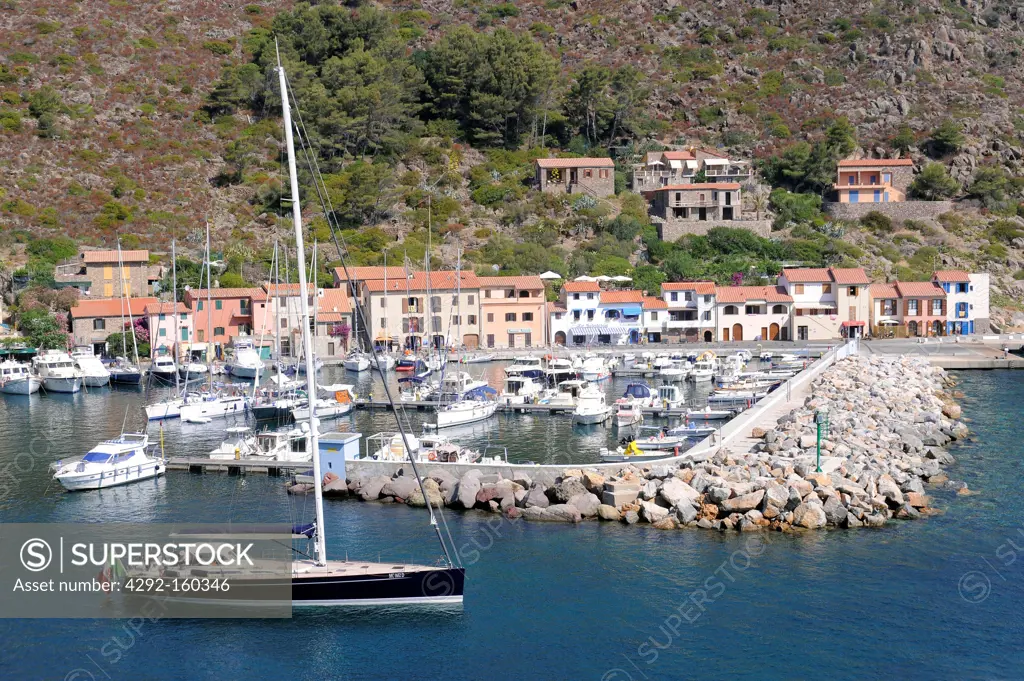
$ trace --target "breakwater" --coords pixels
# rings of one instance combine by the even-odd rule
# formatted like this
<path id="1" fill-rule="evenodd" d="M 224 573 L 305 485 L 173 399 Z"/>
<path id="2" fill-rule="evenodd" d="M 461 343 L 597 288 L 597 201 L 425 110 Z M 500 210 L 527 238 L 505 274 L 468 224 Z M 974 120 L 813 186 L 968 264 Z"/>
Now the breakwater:
<path id="1" fill-rule="evenodd" d="M 511 467 L 506 471 L 430 468 L 424 485 L 425 497 L 406 466 L 397 464 L 391 475 L 353 473 L 348 481 L 330 477 L 324 480 L 324 494 L 379 501 L 487 511 L 530 520 L 576 522 L 591 519 L 650 524 L 663 530 L 684 527 L 746 531 L 772 529 L 880 526 L 895 518 L 909 519 L 932 513 L 925 485 L 945 485 L 967 494 L 966 484 L 950 481 L 941 467 L 954 462 L 944 446 L 967 435 L 948 374 L 924 359 L 852 356 L 836 363 L 816 376 L 802 405 L 779 417 L 775 427 L 754 429 L 758 440 L 751 451 L 735 451 L 727 446 L 695 452 L 671 460 L 649 464 L 566 468 L 544 481 L 532 479 L 526 467 Z M 828 421 L 818 459 L 818 419 Z M 307 493 L 312 485 L 299 483 L 289 487 L 291 493 Z"/>

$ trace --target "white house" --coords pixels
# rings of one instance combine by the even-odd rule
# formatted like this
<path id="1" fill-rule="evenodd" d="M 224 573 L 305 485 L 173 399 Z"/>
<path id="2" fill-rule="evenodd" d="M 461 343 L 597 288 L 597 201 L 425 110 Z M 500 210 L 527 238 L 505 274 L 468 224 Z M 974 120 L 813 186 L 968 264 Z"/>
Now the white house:
<path id="1" fill-rule="evenodd" d="M 832 339 L 843 337 L 860 337 L 864 332 L 870 313 L 869 280 L 863 268 L 790 268 L 784 269 L 778 279 L 778 283 L 793 300 L 793 325 L 796 333 L 796 340 L 809 340 Z"/>
<path id="2" fill-rule="evenodd" d="M 644 328 L 643 292 L 638 290 L 621 290 L 603 291 L 596 281 L 571 281 L 563 285 L 558 303 L 548 307 L 550 335 L 553 343 L 569 346 L 589 345 L 598 343 L 609 344 L 639 343 Z"/>
<path id="3" fill-rule="evenodd" d="M 988 331 L 989 305 L 989 275 L 985 273 L 976 274 L 958 270 L 936 271 L 933 275 L 933 281 L 943 288 L 946 293 L 946 335 L 963 335 Z"/>
<path id="4" fill-rule="evenodd" d="M 668 304 L 661 298 L 650 296 L 643 296 L 643 327 L 647 342 L 654 343 L 661 342 L 664 334 L 668 320 Z"/>
<path id="5" fill-rule="evenodd" d="M 785 341 L 791 339 L 790 316 L 793 300 L 781 286 L 732 286 L 716 288 L 717 327 L 718 338 L 723 341 L 751 341 L 773 339 Z"/>
<path id="6" fill-rule="evenodd" d="M 665 327 L 666 334 L 678 340 L 711 342 L 717 337 L 715 333 L 715 283 L 706 281 L 674 282 L 662 284 L 662 298 L 667 305 L 668 317 Z"/>

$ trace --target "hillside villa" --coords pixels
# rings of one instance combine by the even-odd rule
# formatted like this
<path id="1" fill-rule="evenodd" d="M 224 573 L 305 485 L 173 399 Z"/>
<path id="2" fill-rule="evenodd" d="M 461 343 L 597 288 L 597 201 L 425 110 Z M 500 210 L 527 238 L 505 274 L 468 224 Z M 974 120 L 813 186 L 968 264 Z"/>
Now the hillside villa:
<path id="1" fill-rule="evenodd" d="M 742 183 L 751 178 L 751 167 L 749 162 L 733 160 L 718 152 L 696 147 L 686 149 L 651 152 L 646 153 L 641 162 L 633 167 L 632 178 L 632 187 L 634 191 L 643 192 L 670 185 L 693 183 L 702 172 L 707 182 Z"/>
<path id="2" fill-rule="evenodd" d="M 913 179 L 913 161 L 909 159 L 861 159 L 839 161 L 837 169 L 837 180 L 834 186 L 838 203 L 879 203 L 902 202 L 906 200 L 906 192 Z"/>
<path id="3" fill-rule="evenodd" d="M 615 190 L 614 179 L 614 161 L 610 158 L 544 158 L 535 160 L 535 185 L 542 192 L 571 194 L 586 193 L 601 198 L 612 196 Z"/>

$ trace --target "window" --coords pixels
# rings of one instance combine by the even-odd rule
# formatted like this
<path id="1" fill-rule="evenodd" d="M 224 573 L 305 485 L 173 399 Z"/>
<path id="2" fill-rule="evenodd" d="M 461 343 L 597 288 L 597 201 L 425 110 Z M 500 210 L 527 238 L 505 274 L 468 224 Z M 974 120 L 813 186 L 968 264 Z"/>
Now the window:
<path id="1" fill-rule="evenodd" d="M 674 302 L 679 300 L 678 299 L 678 293 L 676 292 L 671 292 L 670 295 L 670 300 Z"/>
<path id="2" fill-rule="evenodd" d="M 187 313 L 180 313 L 180 320 L 182 321 L 186 321 L 187 319 Z"/>
<path id="3" fill-rule="evenodd" d="M 431 319 L 433 333 L 442 333 L 442 324 L 440 316 L 433 316 Z"/>
<path id="4" fill-rule="evenodd" d="M 794 287 L 794 293 L 797 294 L 803 294 L 804 292 L 804 285 L 802 284 L 795 284 Z"/>
<path id="5" fill-rule="evenodd" d="M 112 297 L 113 291 L 112 284 L 103 284 L 104 297 Z"/>
<path id="6" fill-rule="evenodd" d="M 452 318 L 452 324 L 457 325 L 461 325 L 461 316 L 459 315 L 453 315 Z"/>
<path id="7" fill-rule="evenodd" d="M 477 324 L 477 319 L 476 315 L 468 315 L 467 318 L 467 324 L 469 325 L 473 325 Z"/>
<path id="8" fill-rule="evenodd" d="M 675 199 L 676 203 L 680 203 L 682 200 L 682 196 L 681 192 L 676 192 L 675 195 Z"/>
<path id="9" fill-rule="evenodd" d="M 592 178 L 593 174 L 593 173 L 592 169 L 586 168 L 588 169 L 584 169 L 584 177 L 587 178 Z"/>
<path id="10" fill-rule="evenodd" d="M 686 302 L 693 302 L 693 293 L 688 291 L 684 294 L 684 298 Z"/>
<path id="11" fill-rule="evenodd" d="M 849 190 L 849 203 L 859 203 L 859 191 L 855 190 Z"/>
<path id="12" fill-rule="evenodd" d="M 651 314 L 651 320 L 653 321 L 657 321 L 658 319 L 658 312 L 656 311 L 652 311 Z"/>
<path id="13" fill-rule="evenodd" d="M 887 299 L 882 301 L 882 314 L 884 315 L 891 316 L 896 314 L 896 301 L 891 299 Z"/>
<path id="14" fill-rule="evenodd" d="M 164 321 L 166 317 L 165 313 L 159 313 L 159 319 L 160 321 Z"/>
<path id="15" fill-rule="evenodd" d="M 732 305 L 728 305 L 724 308 L 723 313 L 725 315 L 734 315 L 738 314 L 738 310 L 737 306 Z"/>
<path id="16" fill-rule="evenodd" d="M 205 338 L 205 330 L 201 329 L 197 331 L 197 341 L 200 342 L 204 342 Z"/>
<path id="17" fill-rule="evenodd" d="M 891 183 L 891 174 L 889 173 L 882 173 L 882 183 L 887 184 Z"/>
<path id="18" fill-rule="evenodd" d="M 708 294 L 704 296 L 704 302 L 708 304 L 712 303 L 712 295 Z"/>
<path id="19" fill-rule="evenodd" d="M 593 300 L 594 296 L 593 292 L 589 292 L 587 295 L 587 299 L 589 300 Z"/>
<path id="20" fill-rule="evenodd" d="M 702 319 L 705 321 L 710 321 L 711 319 L 711 312 L 712 311 L 708 310 L 703 312 Z"/>
<path id="21" fill-rule="evenodd" d="M 505 316 L 505 321 L 508 322 L 514 322 L 518 319 L 516 313 L 506 313 Z"/>
<path id="22" fill-rule="evenodd" d="M 798 340 L 804 341 L 808 340 L 808 326 L 799 326 L 798 329 L 798 335 L 797 333 Z"/>
<path id="23" fill-rule="evenodd" d="M 912 316 L 916 316 L 919 314 L 918 309 L 918 299 L 911 299 L 907 301 L 907 314 Z"/>
<path id="24" fill-rule="evenodd" d="M 942 300 L 938 298 L 932 300 L 932 315 L 942 315 Z M 959 308 L 960 303 L 957 307 Z"/>
<path id="25" fill-rule="evenodd" d="M 166 332 L 166 328 L 162 327 L 159 330 L 159 337 L 166 337 L 167 333 Z"/>
<path id="26" fill-rule="evenodd" d="M 225 335 L 225 331 L 224 327 L 214 327 L 214 336 L 223 336 Z"/>
<path id="27" fill-rule="evenodd" d="M 716 191 L 712 191 L 712 201 L 717 201 L 718 199 L 718 192 Z"/>
<path id="28" fill-rule="evenodd" d="M 745 314 L 750 315 L 754 315 L 761 314 L 761 310 L 759 305 L 745 305 Z"/>
<path id="29" fill-rule="evenodd" d="M 851 186 L 855 184 L 855 175 L 851 173 L 848 177 L 848 186 L 849 184 Z"/>
<path id="30" fill-rule="evenodd" d="M 188 341 L 189 339 L 189 329 L 187 328 L 182 328 L 181 331 L 181 340 L 184 341 Z"/>
<path id="31" fill-rule="evenodd" d="M 290 339 L 286 338 L 280 339 L 280 355 L 285 356 L 290 356 L 291 352 Z"/>
<path id="32" fill-rule="evenodd" d="M 578 293 L 574 293 L 573 296 L 573 300 L 580 300 L 580 294 Z"/>
<path id="33" fill-rule="evenodd" d="M 532 334 L 528 332 L 524 334 L 525 344 L 526 347 L 532 347 Z"/>
<path id="34" fill-rule="evenodd" d="M 215 303 L 215 310 L 222 310 L 223 306 L 223 301 L 218 299 L 218 300 L 214 301 Z"/>
<path id="35" fill-rule="evenodd" d="M 380 320 L 380 328 L 382 329 L 386 329 L 387 327 L 387 321 L 386 317 L 381 317 Z"/>
<path id="36" fill-rule="evenodd" d="M 204 308 L 204 301 L 200 300 L 199 299 L 197 306 L 197 311 L 202 311 Z"/>
<path id="37" fill-rule="evenodd" d="M 580 320 L 581 316 L 581 311 L 579 310 L 574 310 L 573 313 L 573 319 L 577 321 Z"/>
<path id="38" fill-rule="evenodd" d="M 280 328 L 285 329 L 286 329 L 288 324 L 288 320 L 285 318 L 281 318 L 280 321 Z"/>
<path id="39" fill-rule="evenodd" d="M 870 177 L 870 184 L 874 185 L 878 183 L 878 176 L 873 174 Z"/>
<path id="40" fill-rule="evenodd" d="M 848 289 L 848 295 L 851 296 L 856 297 L 858 294 L 858 287 L 854 286 L 850 286 Z"/>
<path id="41" fill-rule="evenodd" d="M 534 317 L 533 318 L 533 313 L 528 312 L 524 312 L 523 314 L 522 312 L 522 321 L 533 321 Z"/>
<path id="42" fill-rule="evenodd" d="M 826 283 L 822 284 L 822 293 L 825 294 L 831 294 L 832 292 L 832 288 L 830 283 Z"/>
<path id="43" fill-rule="evenodd" d="M 772 306 L 772 314 L 785 314 L 785 306 L 780 304 Z"/>
<path id="44" fill-rule="evenodd" d="M 93 330 L 105 330 L 105 319 L 93 319 Z"/>
<path id="45" fill-rule="evenodd" d="M 245 316 L 251 315 L 251 308 L 249 300 L 242 299 L 240 302 L 240 307 L 239 314 Z"/>
<path id="46" fill-rule="evenodd" d="M 957 286 L 957 293 L 966 293 L 968 292 L 967 285 L 966 283 L 958 283 Z"/>
<path id="47" fill-rule="evenodd" d="M 516 297 L 515 290 L 513 289 L 508 289 L 505 295 L 505 298 L 509 299 L 513 299 Z"/>
<path id="48" fill-rule="evenodd" d="M 491 296 L 491 290 L 489 289 L 485 289 L 484 292 L 484 297 L 486 298 L 490 298 Z"/>
<path id="49" fill-rule="evenodd" d="M 520 298 L 529 298 L 530 296 L 530 292 L 525 290 L 520 290 L 518 296 Z"/>
<path id="50" fill-rule="evenodd" d="M 593 310 L 587 310 L 587 317 L 588 321 L 593 321 L 595 315 L 595 311 Z"/>
<path id="51" fill-rule="evenodd" d="M 494 314 L 492 313 L 488 313 L 487 316 L 487 322 L 490 323 L 494 322 Z"/>

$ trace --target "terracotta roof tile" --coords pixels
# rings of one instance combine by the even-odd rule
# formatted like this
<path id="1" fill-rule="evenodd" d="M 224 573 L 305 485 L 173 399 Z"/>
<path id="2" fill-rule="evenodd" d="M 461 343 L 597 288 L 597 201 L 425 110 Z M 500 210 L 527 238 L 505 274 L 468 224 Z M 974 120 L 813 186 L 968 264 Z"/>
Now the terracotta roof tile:
<path id="1" fill-rule="evenodd" d="M 359 266 L 357 267 L 348 267 L 348 273 L 352 280 L 359 281 L 363 281 L 377 279 L 385 279 L 385 269 L 387 278 L 400 278 L 404 279 L 407 275 L 405 268 L 400 266 Z M 345 268 L 337 267 L 334 270 L 336 278 L 340 281 L 347 281 L 348 279 L 345 274 Z"/>
<path id="2" fill-rule="evenodd" d="M 565 283 L 562 288 L 567 292 L 573 293 L 582 292 L 596 292 L 600 291 L 600 287 L 597 282 L 579 281 L 571 281 Z"/>
<path id="3" fill-rule="evenodd" d="M 341 321 L 341 315 L 352 313 L 352 308 L 347 291 L 343 288 L 328 288 L 322 290 L 322 294 L 317 302 L 317 314 L 319 320 L 326 321 Z M 331 318 L 332 315 L 337 315 L 338 319 Z"/>
<path id="4" fill-rule="evenodd" d="M 913 166 L 913 162 L 911 159 L 901 158 L 899 159 L 849 159 L 839 161 L 838 167 L 842 168 L 859 167 L 875 167 L 898 166 Z"/>
<path id="5" fill-rule="evenodd" d="M 714 295 L 716 291 L 715 283 L 708 281 L 691 281 L 689 282 L 671 282 L 663 283 L 661 287 L 663 291 L 692 290 L 701 295 Z"/>
<path id="6" fill-rule="evenodd" d="M 546 158 L 536 159 L 536 164 L 541 168 L 569 168 L 592 167 L 614 167 L 614 161 L 610 158 L 584 157 L 586 158 Z"/>
<path id="7" fill-rule="evenodd" d="M 946 270 L 942 271 L 936 271 L 933 276 L 933 280 L 941 282 L 953 282 L 966 283 L 970 281 L 969 273 L 961 270 Z"/>
<path id="8" fill-rule="evenodd" d="M 98 299 L 80 299 L 76 305 L 70 309 L 70 313 L 73 318 L 78 319 L 97 317 L 119 317 L 122 313 L 126 316 L 130 313 L 134 318 L 143 315 L 147 307 L 159 303 L 158 299 L 154 297 L 146 297 L 142 298 L 128 298 L 123 305 L 121 298 Z"/>
<path id="9" fill-rule="evenodd" d="M 668 304 L 664 299 L 650 296 L 645 296 L 643 299 L 643 309 L 668 309 Z"/>
<path id="10" fill-rule="evenodd" d="M 93 250 L 91 251 L 83 251 L 81 255 L 82 261 L 89 264 L 98 263 L 118 263 L 118 250 Z M 149 250 L 122 250 L 120 256 L 122 262 L 128 263 L 149 262 Z"/>
<path id="11" fill-rule="evenodd" d="M 548 312 L 566 312 L 567 308 L 559 302 L 550 302 L 550 300 L 547 304 L 547 308 Z"/>
<path id="12" fill-rule="evenodd" d="M 458 287 L 465 289 L 480 289 L 479 279 L 473 272 L 461 271 L 461 277 L 457 280 L 455 271 L 430 272 L 430 290 L 454 290 Z M 386 288 L 387 292 L 410 291 L 427 291 L 427 278 L 425 272 L 414 272 L 411 277 L 392 280 L 389 276 Z M 384 280 L 379 280 L 367 280 L 362 283 L 369 292 L 385 292 Z"/>
<path id="13" fill-rule="evenodd" d="M 493 277 L 483 276 L 478 278 L 480 288 L 514 288 L 535 290 L 544 288 L 544 283 L 538 276 L 532 275 L 524 276 L 499 276 Z"/>
<path id="14" fill-rule="evenodd" d="M 667 160 L 695 160 L 695 155 L 689 151 L 666 151 L 661 153 L 661 157 Z"/>
<path id="15" fill-rule="evenodd" d="M 779 303 L 792 302 L 793 298 L 787 294 L 781 286 L 735 286 L 731 287 L 716 287 L 717 303 L 744 303 L 750 301 L 764 301 L 768 303 Z"/>
<path id="16" fill-rule="evenodd" d="M 934 282 L 893 282 L 901 297 L 909 297 L 917 296 L 924 297 L 945 297 L 946 293 L 943 288 Z"/>
<path id="17" fill-rule="evenodd" d="M 871 284 L 869 291 L 870 298 L 881 298 L 894 299 L 899 297 L 899 293 L 894 285 L 886 283 L 880 283 L 876 284 Z"/>
<path id="18" fill-rule="evenodd" d="M 189 309 L 181 302 L 174 303 L 170 302 L 162 302 L 164 303 L 159 303 L 147 305 L 145 309 L 145 314 L 150 315 L 156 314 L 187 313 Z"/>
<path id="19" fill-rule="evenodd" d="M 844 285 L 866 285 L 871 282 L 863 268 L 828 268 L 833 279 L 836 283 Z"/>
<path id="20" fill-rule="evenodd" d="M 261 286 L 269 297 L 292 296 L 298 296 L 301 286 L 297 283 L 274 283 L 266 282 Z M 313 284 L 307 283 L 307 289 L 311 294 L 314 289 Z"/>
<path id="21" fill-rule="evenodd" d="M 186 292 L 186 302 L 195 301 L 208 298 L 217 299 L 250 298 L 253 300 L 261 301 L 267 299 L 267 295 L 265 290 L 261 288 L 215 288 L 209 290 L 209 295 L 207 289 L 192 289 Z"/>
<path id="22" fill-rule="evenodd" d="M 788 268 L 783 270 L 782 274 L 788 282 L 795 283 L 831 282 L 832 278 L 827 268 Z"/>
<path id="23" fill-rule="evenodd" d="M 617 303 L 639 303 L 643 302 L 643 292 L 639 290 L 629 289 L 625 290 L 609 290 L 601 292 L 600 299 L 600 304 Z"/>

